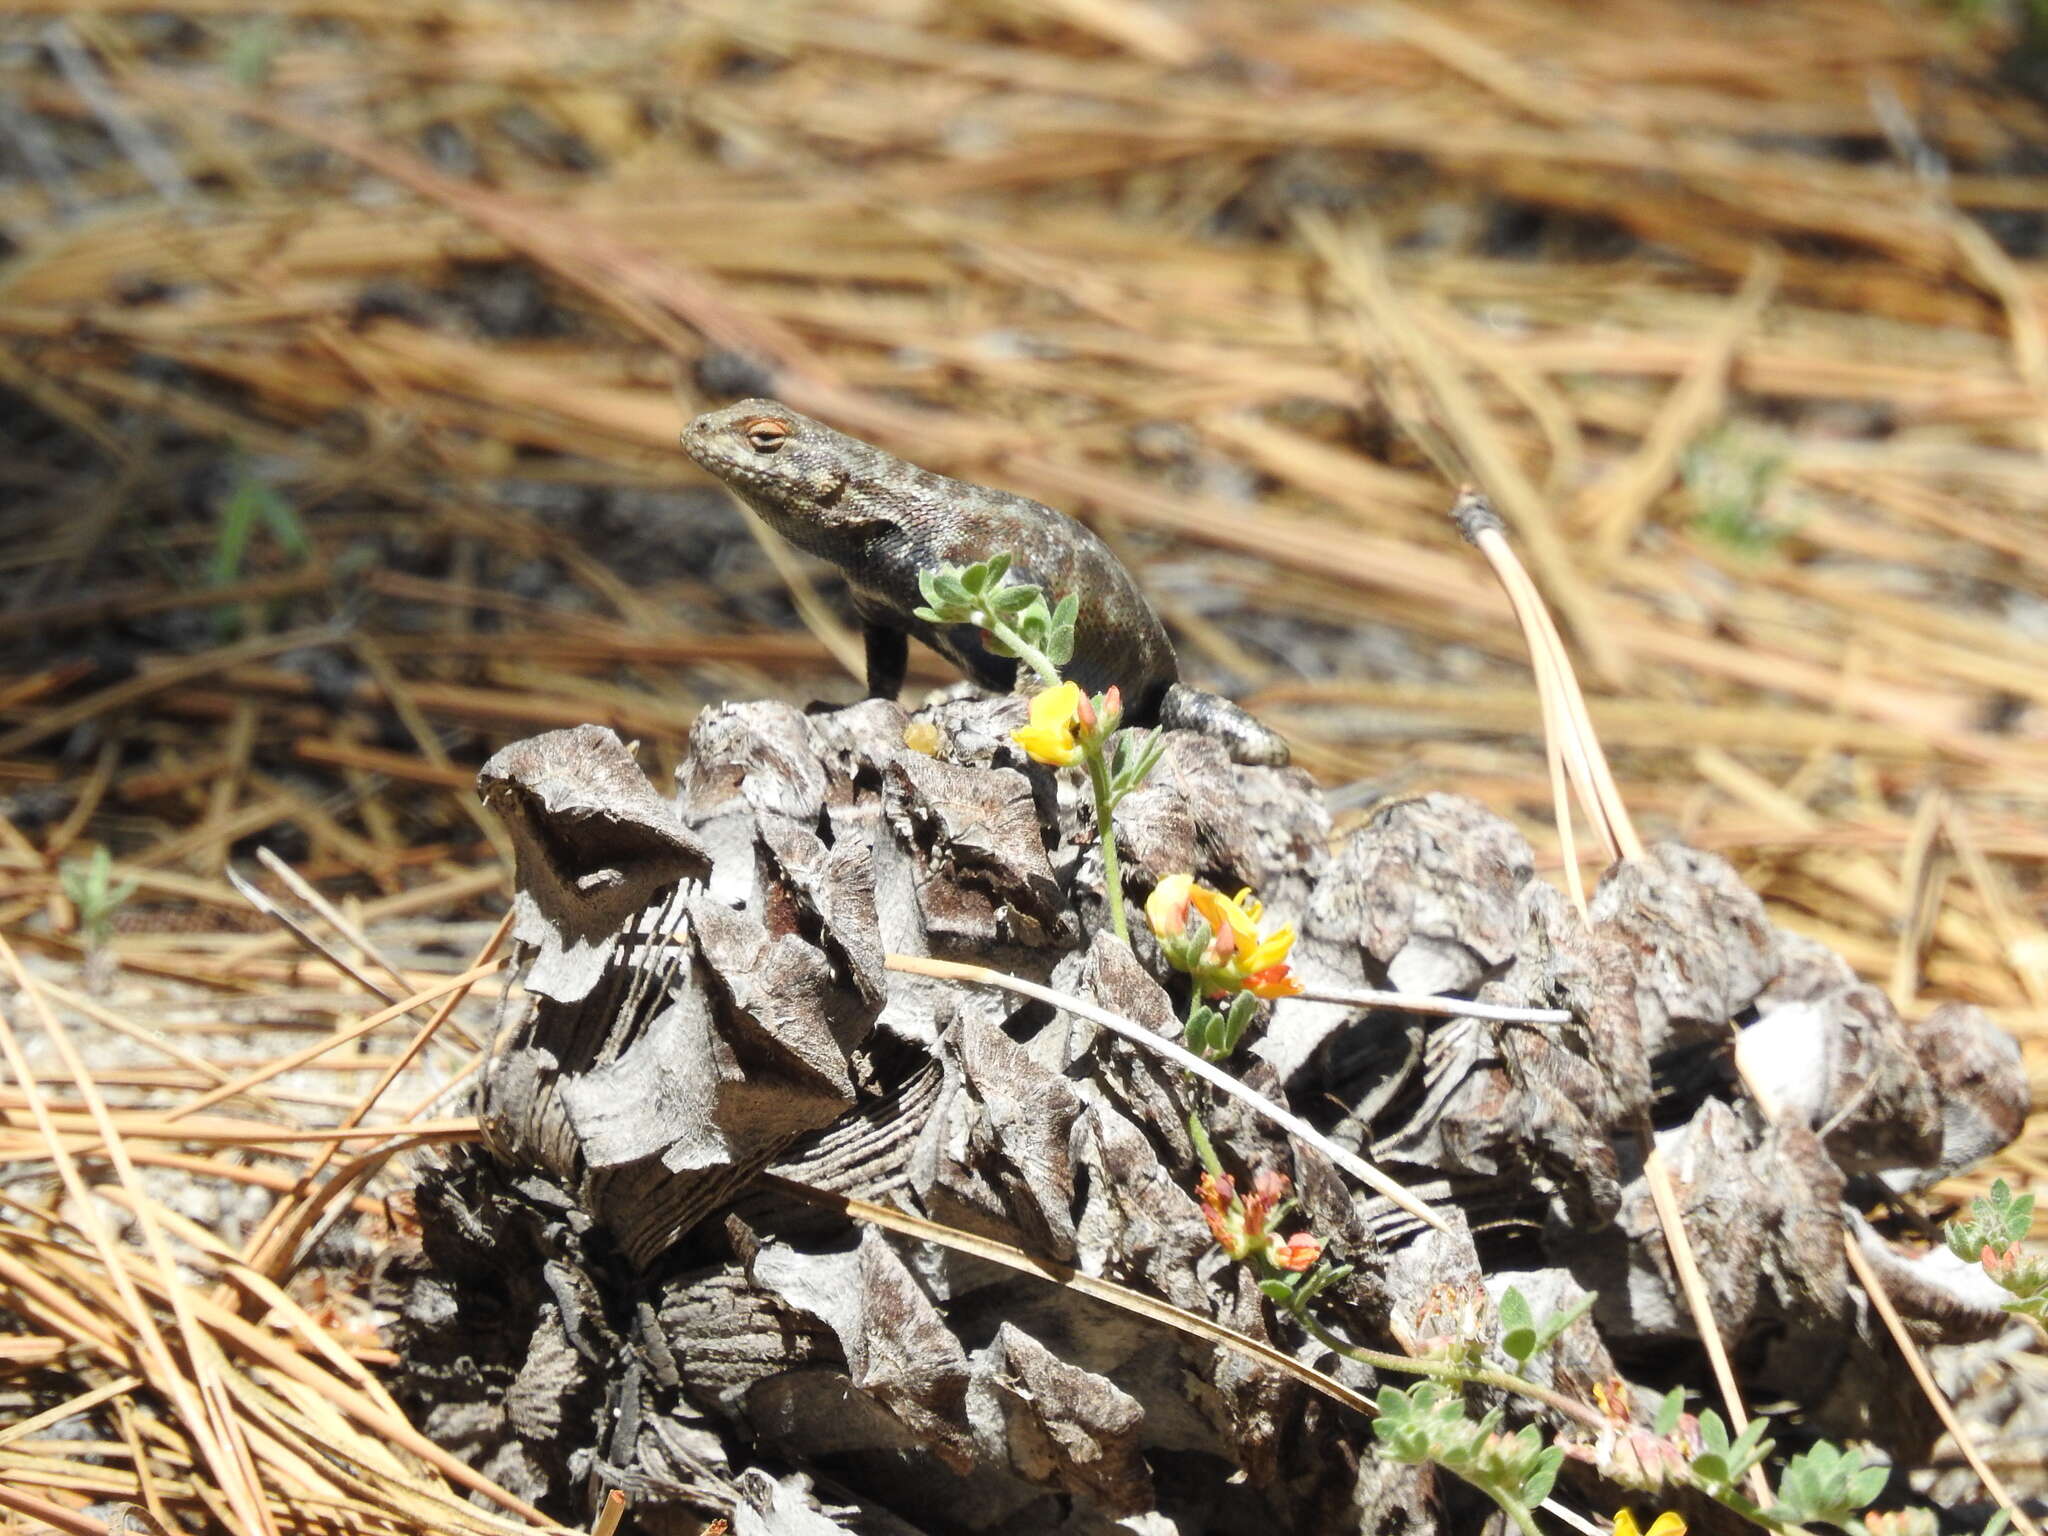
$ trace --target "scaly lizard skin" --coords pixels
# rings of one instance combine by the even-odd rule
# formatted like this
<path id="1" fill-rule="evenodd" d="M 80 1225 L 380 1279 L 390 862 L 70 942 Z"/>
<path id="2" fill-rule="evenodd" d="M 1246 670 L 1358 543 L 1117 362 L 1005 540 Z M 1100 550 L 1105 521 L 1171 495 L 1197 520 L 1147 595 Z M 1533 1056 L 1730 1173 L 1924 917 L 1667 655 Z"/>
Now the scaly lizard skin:
<path id="1" fill-rule="evenodd" d="M 1038 585 L 1055 601 L 1072 593 L 1080 601 L 1074 653 L 1063 674 L 1093 693 L 1118 684 L 1131 723 L 1197 730 L 1217 738 L 1236 762 L 1278 765 L 1289 759 L 1285 742 L 1235 704 L 1179 683 L 1176 654 L 1155 611 L 1108 547 L 1080 523 L 1031 499 L 937 475 L 766 399 L 750 399 L 697 417 L 681 436 L 684 449 L 791 542 L 833 564 L 847 578 L 864 629 L 868 696 L 895 699 L 905 678 L 910 635 L 952 660 L 978 685 L 1001 692 L 1014 686 L 1017 662 L 989 652 L 973 626 L 934 626 L 917 618 L 919 572 L 946 565 L 964 566 L 1004 551 L 1014 556 L 1013 579 Z"/>

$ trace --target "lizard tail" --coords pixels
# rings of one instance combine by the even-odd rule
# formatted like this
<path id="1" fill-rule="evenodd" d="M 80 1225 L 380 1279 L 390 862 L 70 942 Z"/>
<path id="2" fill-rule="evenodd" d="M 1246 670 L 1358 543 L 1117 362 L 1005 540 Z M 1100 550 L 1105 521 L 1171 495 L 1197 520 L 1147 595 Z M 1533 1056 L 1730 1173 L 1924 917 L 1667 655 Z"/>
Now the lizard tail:
<path id="1" fill-rule="evenodd" d="M 1285 766 L 1291 757 L 1285 740 L 1232 701 L 1177 682 L 1169 686 L 1158 708 L 1158 721 L 1164 728 L 1193 730 L 1219 740 L 1234 763 L 1262 766 Z"/>

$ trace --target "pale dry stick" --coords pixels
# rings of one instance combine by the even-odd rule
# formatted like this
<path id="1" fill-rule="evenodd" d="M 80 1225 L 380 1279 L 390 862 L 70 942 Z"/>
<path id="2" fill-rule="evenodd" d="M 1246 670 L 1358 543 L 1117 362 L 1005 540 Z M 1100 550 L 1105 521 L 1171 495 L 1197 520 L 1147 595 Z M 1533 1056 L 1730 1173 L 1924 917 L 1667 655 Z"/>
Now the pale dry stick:
<path id="1" fill-rule="evenodd" d="M 349 644 L 383 692 L 387 702 L 423 754 L 434 766 L 445 769 L 453 763 L 439 736 L 412 695 L 409 685 L 379 645 L 366 633 L 353 634 Z M 458 805 L 496 851 L 500 863 L 509 869 L 514 858 L 509 835 L 495 817 L 472 795 L 456 796 Z"/>
<path id="2" fill-rule="evenodd" d="M 107 1400 L 144 1384 L 143 1378 L 132 1375 L 123 1375 L 42 1412 L 0 1428 L 0 1447 L 31 1436 L 43 1429 L 89 1411 Z"/>
<path id="3" fill-rule="evenodd" d="M 1899 883 L 1899 908 L 1894 917 L 1898 933 L 1887 991 L 1894 1008 L 1905 1013 L 1919 992 L 1922 956 L 1932 932 L 1938 910 L 1935 847 L 1944 817 L 1946 796 L 1938 786 L 1921 795 L 1902 856 Z"/>
<path id="4" fill-rule="evenodd" d="M 41 1133 L 52 1141 L 58 1173 L 75 1202 L 87 1237 L 107 1271 L 154 1376 L 156 1386 L 178 1407 L 244 1532 L 277 1533 L 257 1488 L 242 1479 L 245 1457 L 233 1418 L 215 1419 L 218 1406 L 210 1389 L 210 1356 L 162 1230 L 147 1208 L 138 1213 L 138 1223 L 160 1277 L 196 1382 L 179 1368 L 147 1305 L 121 1263 L 122 1251 L 106 1228 L 75 1160 L 55 1142 L 55 1127 L 10 1022 L 0 1012 L 0 1050 L 17 1079 Z M 140 1180 L 85 1063 L 10 943 L 0 934 L 0 957 L 65 1065 L 102 1138 L 121 1184 L 143 1201 Z"/>
<path id="5" fill-rule="evenodd" d="M 1952 803 L 1945 807 L 1945 829 L 1968 877 L 1984 905 L 1987 920 L 2008 968 L 2013 971 L 2035 1009 L 2048 1008 L 2048 936 L 2022 916 L 2005 882 L 1991 862 L 1962 807 Z M 2029 939 L 2042 946 L 2029 961 Z"/>
<path id="6" fill-rule="evenodd" d="M 850 1218 L 912 1238 L 950 1248 L 1091 1297 L 1173 1329 L 1240 1352 L 1369 1417 L 1378 1412 L 1370 1398 L 1307 1365 L 1273 1345 L 1241 1333 L 1209 1317 L 1187 1311 L 1162 1298 L 1118 1284 L 977 1233 L 965 1232 L 896 1208 L 869 1202 L 773 1174 L 762 1174 L 756 1181 L 805 1203 L 839 1211 Z"/>
<path id="7" fill-rule="evenodd" d="M 609 1491 L 592 1528 L 591 1536 L 614 1536 L 628 1505 L 628 1501 L 623 1491 L 615 1487 Z"/>
<path id="8" fill-rule="evenodd" d="M 377 1434 L 427 1462 L 451 1482 L 487 1498 L 546 1531 L 559 1529 L 536 1509 L 428 1439 L 398 1415 L 392 1415 L 305 1360 L 299 1351 L 187 1286 L 185 1304 L 212 1335 L 322 1396 L 358 1425 Z M 135 1281 L 162 1294 L 164 1278 L 150 1271 L 138 1254 L 123 1254 Z"/>
<path id="9" fill-rule="evenodd" d="M 1494 567 L 1530 649 L 1532 670 L 1537 686 L 1547 769 L 1568 892 L 1582 920 L 1590 914 L 1576 841 L 1568 778 L 1578 778 L 1565 756 L 1577 735 L 1566 727 L 1556 668 L 1540 661 L 1540 599 L 1507 548 L 1501 522 L 1484 498 L 1469 490 L 1461 492 L 1452 513 L 1462 535 L 1485 555 Z"/>
<path id="10" fill-rule="evenodd" d="M 225 1100 L 340 1047 L 344 1046 L 424 1004 L 457 990 L 466 990 L 478 980 L 503 967 L 500 959 L 444 979 L 397 1002 L 362 1021 L 264 1065 L 166 1112 L 165 1121 L 174 1121 Z"/>
<path id="11" fill-rule="evenodd" d="M 219 1083 L 227 1083 L 232 1076 L 226 1069 L 181 1047 L 146 1027 L 135 1024 L 84 995 L 45 979 L 43 985 L 47 994 L 59 1002 L 129 1040 L 161 1053 L 179 1064 Z M 271 1104 L 264 1096 L 251 1094 L 250 1098 L 260 1105 Z"/>
<path id="12" fill-rule="evenodd" d="M 884 957 L 888 970 L 994 987 L 1027 997 L 1097 1024 L 1178 1065 L 1314 1147 L 1370 1189 L 1439 1231 L 1449 1231 L 1442 1218 L 1416 1197 L 1372 1165 L 1328 1139 L 1315 1128 L 1199 1056 L 1139 1024 L 1075 996 L 985 967 L 924 957 L 891 954 Z"/>
<path id="13" fill-rule="evenodd" d="M 1605 841 L 1610 858 L 1641 859 L 1643 851 L 1599 745 L 1559 635 L 1505 537 L 1504 528 L 1483 498 L 1462 494 L 1452 514 L 1464 536 L 1482 551 L 1507 591 L 1524 627 L 1540 689 L 1553 693 L 1565 725 L 1562 748 L 1585 812 Z M 1636 1131 L 1644 1153 L 1643 1172 L 1682 1290 L 1735 1432 L 1741 1434 L 1749 1420 L 1667 1166 L 1646 1113 Z M 1758 1505 L 1768 1508 L 1773 1498 L 1761 1466 L 1752 1468 L 1747 1482 Z"/>
<path id="14" fill-rule="evenodd" d="M 1611 858 L 1641 858 L 1643 849 L 1612 776 L 1560 637 L 1541 596 L 1508 543 L 1504 524 L 1484 496 L 1465 491 L 1451 512 L 1462 533 L 1487 558 L 1523 626 L 1541 691 L 1546 674 L 1564 731 L 1563 752 L 1589 818 L 1607 843 Z"/>
<path id="15" fill-rule="evenodd" d="M 1379 1412 L 1372 1400 L 1271 1345 L 1241 1334 L 1209 1317 L 1186 1310 L 1164 1299 L 1085 1272 L 980 1234 L 965 1231 L 889 1206 L 884 1206 L 773 1174 L 762 1174 L 760 1182 L 805 1203 L 839 1211 L 849 1218 L 977 1257 L 1107 1303 L 1180 1332 L 1246 1353 L 1339 1403 L 1375 1418 Z M 1483 1370 L 1468 1379 L 1529 1398 L 1594 1431 L 1609 1427 L 1609 1421 L 1597 1409 L 1543 1385 Z M 1433 1375 L 1426 1360 L 1417 1360 L 1412 1369 L 1416 1375 Z M 1372 1350 L 1364 1353 L 1380 1355 L 1390 1369 L 1402 1358 Z"/>
<path id="16" fill-rule="evenodd" d="M 335 642 L 343 633 L 338 625 L 324 624 L 250 639 L 180 659 L 110 686 L 84 698 L 38 713 L 35 718 L 0 737 L 0 758 L 14 756 L 24 748 L 67 731 L 81 723 L 233 666 L 295 650 L 315 648 Z"/>
<path id="17" fill-rule="evenodd" d="M 364 904 L 362 922 L 372 923 L 422 912 L 440 910 L 504 888 L 506 874 L 499 868 L 489 867 L 470 870 Z M 297 940 L 287 931 L 235 937 L 234 942 L 218 946 L 230 974 L 246 962 L 289 949 Z"/>
<path id="18" fill-rule="evenodd" d="M 204 873 L 218 876 L 226 867 L 234 839 L 227 831 L 248 775 L 250 757 L 262 712 L 254 696 L 236 698 L 222 749 L 225 763 L 208 788 L 208 804 L 200 823 L 201 829 L 218 832 L 217 842 L 203 853 Z"/>
<path id="19" fill-rule="evenodd" d="M 357 925 L 353 923 L 308 881 L 265 845 L 256 850 L 257 859 L 366 958 L 381 968 L 403 991 L 411 985 L 402 972 Z"/>
<path id="20" fill-rule="evenodd" d="M 1571 622 L 1573 630 L 1602 675 L 1617 683 L 1626 680 L 1628 661 L 1574 565 L 1541 494 L 1513 458 L 1502 449 L 1488 415 L 1467 380 L 1425 340 L 1417 335 L 1388 279 L 1376 233 L 1355 227 L 1345 232 L 1326 216 L 1297 213 L 1294 221 L 1302 237 L 1373 324 L 1395 342 L 1449 422 L 1458 445 L 1476 476 L 1495 488 L 1512 511 L 1555 598 Z"/>
<path id="21" fill-rule="evenodd" d="M 1678 471 L 1684 450 L 1722 416 L 1726 404 L 1727 382 L 1740 348 L 1759 320 L 1775 292 L 1783 262 L 1767 247 L 1760 249 L 1731 304 L 1709 332 L 1697 357 L 1668 393 L 1651 427 L 1626 463 L 1609 471 L 1587 499 L 1586 520 L 1593 530 L 1597 558 L 1603 567 L 1611 567 L 1625 552 L 1655 500 Z"/>
<path id="22" fill-rule="evenodd" d="M 165 1490 L 145 1446 L 132 1396 L 123 1394 L 113 1400 L 115 1418 L 122 1440 L 129 1447 L 131 1462 L 145 1507 L 157 1522 L 158 1531 L 166 1533 L 180 1529 L 171 1516 Z"/>
<path id="23" fill-rule="evenodd" d="M 287 1331 L 305 1341 L 338 1375 L 375 1400 L 386 1411 L 395 1415 L 401 1412 L 376 1379 L 355 1360 L 287 1294 L 275 1282 L 246 1263 L 237 1252 L 206 1228 L 171 1211 L 161 1212 L 162 1219 L 182 1240 L 209 1258 L 226 1281 L 244 1289 L 267 1308 L 264 1324 Z"/>
<path id="24" fill-rule="evenodd" d="M 1747 1424 L 1726 1355 L 1670 1180 L 1650 1129 L 1645 1125 L 1645 1177 L 1672 1250 L 1673 1259 L 1737 1433 Z M 2016 1506 L 1985 1464 L 1926 1368 L 1923 1358 L 1853 1236 L 1845 1234 L 1845 1249 L 1853 1270 L 1880 1312 L 1921 1388 L 1974 1470 L 2026 1536 L 2041 1536 L 2037 1526 Z M 1630 857 L 1641 857 L 1641 847 L 1611 777 L 1553 627 L 1542 647 L 1559 670 L 1566 694 L 1574 700 L 1585 752 L 1606 792 L 1586 808 L 1598 823 L 1611 808 L 1614 820 L 1606 826 L 1610 843 L 1633 848 Z M 1777 1117 L 1774 1102 L 1739 1065 L 1738 1069 L 1745 1087 L 1768 1120 Z M 1515 569 L 1512 552 L 1496 529 L 1487 552 L 1497 568 Z M 1751 1490 L 1767 1508 L 1771 1496 L 1759 1467 L 1752 1470 Z"/>
<path id="25" fill-rule="evenodd" d="M 304 949 L 325 959 L 344 975 L 373 996 L 390 1005 L 396 1005 L 399 1000 L 346 957 L 277 905 L 236 870 L 228 868 L 223 871 L 229 884 L 253 907 L 295 938 Z"/>
<path id="26" fill-rule="evenodd" d="M 65 1504 L 58 1503 L 9 1485 L 5 1480 L 0 1480 L 0 1508 L 9 1509 L 31 1521 L 71 1536 L 109 1536 L 110 1526 L 96 1518 L 77 1511 Z"/>
<path id="27" fill-rule="evenodd" d="M 338 1141 L 323 1146 L 292 1191 L 272 1205 L 245 1246 L 246 1261 L 258 1271 L 274 1278 L 278 1264 L 299 1244 L 286 1233 L 277 1245 L 269 1243 L 296 1201 L 306 1198 L 315 1181 L 341 1147 Z M 426 1047 L 454 1011 L 468 997 L 468 987 L 452 991 L 356 1105 L 342 1118 L 341 1126 L 358 1126 L 396 1079 Z M 473 960 L 471 970 L 493 961 L 513 922 L 513 912 L 508 910 Z"/>
<path id="28" fill-rule="evenodd" d="M 1449 1017 L 1469 1017 L 1505 1022 L 1541 1024 L 1571 1022 L 1572 1016 L 1568 1010 L 1532 1008 L 1472 1001 L 1449 996 L 1366 989 L 1327 989 L 1310 987 L 1297 994 L 1303 1000 L 1372 1008 L 1382 1008 Z"/>

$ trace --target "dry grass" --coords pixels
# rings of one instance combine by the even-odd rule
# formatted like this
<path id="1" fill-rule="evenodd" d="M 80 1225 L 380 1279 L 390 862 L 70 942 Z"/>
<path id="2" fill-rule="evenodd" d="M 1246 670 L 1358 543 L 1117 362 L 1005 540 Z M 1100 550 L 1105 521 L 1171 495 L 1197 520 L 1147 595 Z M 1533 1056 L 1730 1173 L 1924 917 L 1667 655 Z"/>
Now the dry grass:
<path id="1" fill-rule="evenodd" d="M 0 1429 L 0 1490 L 17 1516 L 89 1531 L 96 1499 L 240 1530 L 498 1528 L 362 1374 L 361 1299 L 303 1266 L 334 1210 L 381 1222 L 384 1163 L 408 1135 L 453 1134 L 433 1095 L 473 1058 L 443 1030 L 485 1021 L 445 1003 L 475 977 L 503 871 L 469 782 L 490 747 L 529 730 L 600 719 L 672 762 L 695 709 L 725 696 L 851 697 L 844 632 L 800 591 L 808 632 L 773 627 L 787 577 L 767 561 L 647 573 L 575 511 L 592 485 L 615 507 L 692 479 L 673 442 L 707 374 L 765 368 L 783 399 L 936 467 L 1021 489 L 1087 517 L 1150 577 L 1195 673 L 1233 687 L 1355 808 L 1420 787 L 1460 789 L 1518 816 L 1564 879 L 1540 714 L 1508 603 L 1442 516 L 1456 482 L 1483 483 L 1505 516 L 1588 681 L 1590 714 L 1636 826 L 1727 851 L 1789 926 L 1830 942 L 1911 1014 L 1962 997 L 2002 1019 L 2048 1087 L 2048 275 L 2048 173 L 2029 170 L 2048 112 L 1995 77 L 2000 36 L 1935 3 L 1642 1 L 1488 0 L 1346 9 L 1278 0 L 520 6 L 321 0 L 274 6 L 16 3 L 0 23 L 13 171 L 0 179 L 0 384 L 21 414 L 0 479 L 0 931 L 7 941 L 4 1290 L 15 1317 L 0 1380 L 69 1371 L 101 1440 L 39 1440 L 48 1419 Z M 309 912 L 325 956 L 252 913 L 227 876 L 253 839 L 280 840 L 376 955 Z M 175 1210 L 175 1181 L 276 1196 L 229 1247 Z M 100 943 L 73 896 L 93 847 L 135 888 Z M 1989 1173 L 2048 1184 L 2048 1117 Z M 247 1040 L 254 1017 L 317 1035 L 320 1056 Z M 685 551 L 708 535 L 681 519 L 660 534 Z"/>

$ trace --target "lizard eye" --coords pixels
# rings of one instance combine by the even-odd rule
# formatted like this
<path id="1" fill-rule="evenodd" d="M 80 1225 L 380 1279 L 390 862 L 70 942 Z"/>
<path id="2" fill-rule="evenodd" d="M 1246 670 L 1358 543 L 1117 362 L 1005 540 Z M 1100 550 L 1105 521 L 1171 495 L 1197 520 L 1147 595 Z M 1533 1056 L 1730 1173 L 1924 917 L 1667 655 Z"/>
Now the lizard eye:
<path id="1" fill-rule="evenodd" d="M 744 423 L 741 430 L 748 444 L 758 453 L 771 454 L 778 451 L 791 434 L 791 429 L 787 423 L 771 418 L 758 418 Z"/>

